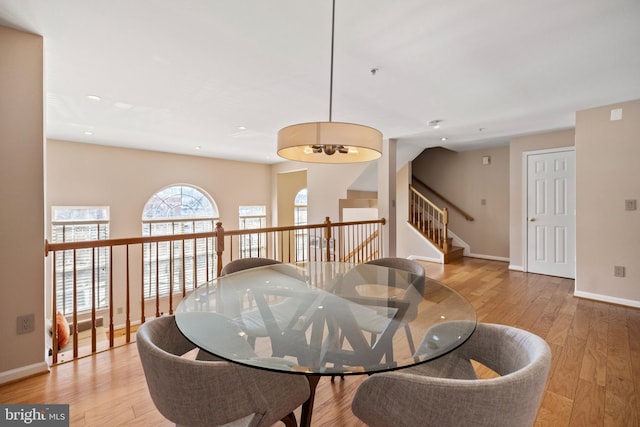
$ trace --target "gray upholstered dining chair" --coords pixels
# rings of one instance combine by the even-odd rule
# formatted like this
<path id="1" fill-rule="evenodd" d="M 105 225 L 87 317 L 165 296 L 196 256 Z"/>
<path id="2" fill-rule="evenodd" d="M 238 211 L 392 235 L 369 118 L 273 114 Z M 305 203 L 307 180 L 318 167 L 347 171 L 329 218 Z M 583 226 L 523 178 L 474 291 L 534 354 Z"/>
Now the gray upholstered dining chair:
<path id="1" fill-rule="evenodd" d="M 462 426 L 517 427 L 531 426 L 534 422 L 541 401 L 551 362 L 550 348 L 543 339 L 527 331 L 504 325 L 478 323 L 475 331 L 467 341 L 455 350 L 434 361 L 403 370 L 372 375 L 360 385 L 352 402 L 352 412 L 370 427 L 425 426 Z M 437 345 L 438 334 L 447 333 L 446 323 L 437 326 L 425 336 L 419 350 L 428 350 Z M 487 379 L 477 379 L 471 360 L 478 362 L 493 370 L 500 376 Z"/>
<path id="2" fill-rule="evenodd" d="M 396 257 L 385 257 L 369 261 L 364 264 L 376 265 L 406 271 L 420 277 L 420 279 L 413 282 L 413 291 L 418 293 L 419 295 L 424 296 L 425 288 L 425 272 L 424 267 L 417 262 L 411 259 Z M 366 331 L 371 333 L 371 339 L 372 345 L 378 335 L 382 333 L 387 323 L 387 318 L 386 316 L 373 318 L 369 321 L 359 321 L 359 327 Z M 415 347 L 410 328 L 408 323 L 416 317 L 418 308 L 417 304 L 410 304 L 408 309 L 403 319 L 402 325 L 405 331 L 411 353 L 415 353 Z M 411 298 L 406 299 L 411 300 Z"/>
<path id="3" fill-rule="evenodd" d="M 269 426 L 281 420 L 288 426 L 296 426 L 294 409 L 304 403 L 310 394 L 308 382 L 304 376 L 277 373 L 242 366 L 218 359 L 205 352 L 200 352 L 197 357 L 185 357 L 195 346 L 183 336 L 177 327 L 174 316 L 164 316 L 146 322 L 137 330 L 136 341 L 148 388 L 155 406 L 164 417 L 178 425 L 191 426 Z M 248 344 L 236 334 L 239 340 L 243 340 L 247 353 L 253 352 Z"/>
<path id="4" fill-rule="evenodd" d="M 238 319 L 240 324 L 243 325 L 243 330 L 247 335 L 247 339 L 251 346 L 255 348 L 255 342 L 257 337 L 268 337 L 269 333 L 263 320 L 260 312 L 256 309 L 242 313 Z M 221 271 L 220 277 L 253 268 L 271 265 L 282 264 L 282 262 L 277 260 L 259 257 L 249 257 L 236 259 L 226 264 Z M 283 302 L 271 305 L 270 309 L 275 321 L 279 328 L 284 329 L 290 321 L 298 307 L 298 302 L 292 299 L 285 299 Z"/>
<path id="5" fill-rule="evenodd" d="M 222 276 L 251 268 L 277 264 L 281 264 L 281 261 L 273 259 L 260 257 L 250 257 L 248 258 L 239 258 L 231 261 L 224 265 L 221 271 L 220 277 Z"/>

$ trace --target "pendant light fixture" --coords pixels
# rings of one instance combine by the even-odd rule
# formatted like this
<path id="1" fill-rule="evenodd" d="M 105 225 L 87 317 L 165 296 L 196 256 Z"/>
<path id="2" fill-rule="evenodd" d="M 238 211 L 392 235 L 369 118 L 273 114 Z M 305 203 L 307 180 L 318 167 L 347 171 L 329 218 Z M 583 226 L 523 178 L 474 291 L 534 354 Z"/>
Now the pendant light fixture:
<path id="1" fill-rule="evenodd" d="M 334 41 L 335 25 L 335 0 L 333 0 L 332 15 L 331 40 L 330 89 L 329 100 L 329 122 L 311 122 L 292 125 L 281 129 L 278 133 L 278 155 L 286 159 L 295 161 L 332 164 L 365 162 L 377 159 L 382 155 L 382 133 L 376 129 L 366 126 L 357 124 L 332 121 Z"/>

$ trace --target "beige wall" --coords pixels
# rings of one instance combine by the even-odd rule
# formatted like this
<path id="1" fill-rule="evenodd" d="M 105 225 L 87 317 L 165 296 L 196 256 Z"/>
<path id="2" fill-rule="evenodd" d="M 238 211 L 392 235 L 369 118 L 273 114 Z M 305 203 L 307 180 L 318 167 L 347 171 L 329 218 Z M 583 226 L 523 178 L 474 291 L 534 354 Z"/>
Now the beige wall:
<path id="1" fill-rule="evenodd" d="M 295 219 L 294 214 L 295 198 L 299 191 L 307 187 L 307 175 L 306 170 L 295 171 L 279 173 L 276 177 L 277 183 L 277 200 L 278 212 L 276 225 L 281 226 L 285 226 L 294 225 Z"/>
<path id="2" fill-rule="evenodd" d="M 153 194 L 165 187 L 177 184 L 188 184 L 196 186 L 211 196 L 217 205 L 224 229 L 238 229 L 238 206 L 243 205 L 264 205 L 270 208 L 271 175 L 270 166 L 258 164 L 199 157 L 61 141 L 49 140 L 47 159 L 48 166 L 47 179 L 48 186 L 47 209 L 55 205 L 105 205 L 110 207 L 111 222 L 110 229 L 111 237 L 115 238 L 141 235 L 141 218 L 144 205 Z"/>
<path id="3" fill-rule="evenodd" d="M 6 28 L 0 26 L 0 198 L 3 202 L 3 207 L 0 211 L 0 278 L 0 383 L 47 370 L 43 345 L 44 335 L 44 296 L 43 292 L 44 270 L 43 252 L 44 246 L 44 188 L 43 171 L 44 143 L 43 110 L 44 91 L 43 78 L 43 41 L 41 37 Z M 35 332 L 16 335 L 17 315 L 35 314 Z"/>
<path id="4" fill-rule="evenodd" d="M 640 158 L 640 100 L 578 111 L 576 118 L 577 208 L 577 262 L 576 295 L 640 307 L 640 211 L 625 211 L 625 199 L 640 199 L 640 170 L 637 163 Z M 626 266 L 626 277 L 621 278 L 613 276 L 614 265 Z M 611 109 L 622 109 L 622 120 L 611 121 Z"/>
<path id="5" fill-rule="evenodd" d="M 412 162 L 413 174 L 422 181 L 473 217 L 475 221 L 468 221 L 463 216 L 434 196 L 433 199 L 439 206 L 448 207 L 449 213 L 449 229 L 468 245 L 470 254 L 496 259 L 509 259 L 509 150 L 507 146 L 479 150 L 456 152 L 441 148 L 435 148 L 426 150 Z M 490 157 L 490 164 L 484 165 L 481 159 L 486 156 Z"/>
<path id="6" fill-rule="evenodd" d="M 322 164 L 304 163 L 288 161 L 272 165 L 274 199 L 277 198 L 277 175 L 282 173 L 305 170 L 308 193 L 308 223 L 313 224 L 324 222 L 326 216 L 330 217 L 332 222 L 339 222 L 339 200 L 346 198 L 348 188 L 360 175 L 370 163 L 348 164 Z"/>
<path id="7" fill-rule="evenodd" d="M 220 219 L 227 230 L 238 230 L 238 206 L 243 205 L 266 205 L 268 214 L 271 207 L 271 167 L 267 165 L 215 159 L 52 140 L 47 143 L 47 178 L 48 192 L 46 202 L 47 213 L 54 206 L 108 206 L 110 210 L 110 238 L 141 236 L 142 209 L 152 195 L 164 187 L 177 184 L 189 184 L 197 187 L 212 197 L 218 209 Z M 133 251 L 130 256 L 131 266 L 131 277 L 140 277 L 140 253 Z M 125 277 L 123 259 L 114 252 L 114 277 Z M 134 293 L 131 304 L 133 318 L 139 318 L 140 296 Z M 121 292 L 114 292 L 114 308 L 125 307 L 125 295 Z M 115 314 L 114 325 L 123 325 L 124 314 Z M 50 236 L 50 230 L 47 226 L 46 234 Z M 49 291 L 46 300 L 50 301 Z"/>
<path id="8" fill-rule="evenodd" d="M 523 202 L 523 156 L 525 152 L 574 146 L 575 134 L 574 129 L 566 130 L 526 136 L 515 138 L 511 141 L 509 149 L 509 192 L 510 196 L 509 203 L 509 250 L 510 268 L 522 271 L 524 267 L 524 255 L 523 245 L 525 241 Z"/>

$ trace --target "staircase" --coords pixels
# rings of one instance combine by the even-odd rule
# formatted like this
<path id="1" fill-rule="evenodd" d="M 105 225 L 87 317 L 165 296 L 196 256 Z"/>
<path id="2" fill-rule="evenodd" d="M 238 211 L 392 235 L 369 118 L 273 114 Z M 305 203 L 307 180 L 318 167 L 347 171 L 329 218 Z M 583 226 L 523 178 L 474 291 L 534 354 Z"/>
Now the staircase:
<path id="1" fill-rule="evenodd" d="M 448 249 L 444 254 L 444 263 L 446 264 L 463 257 L 464 248 L 463 247 L 455 246 L 451 245 L 451 241 L 454 240 L 450 237 L 447 239 L 449 240 Z"/>
<path id="2" fill-rule="evenodd" d="M 409 185 L 409 223 L 441 252 L 443 255 L 444 264 L 449 263 L 462 257 L 464 248 L 452 245 L 453 239 L 448 234 L 448 213 L 447 208 L 440 208 L 433 203 L 411 185 Z"/>

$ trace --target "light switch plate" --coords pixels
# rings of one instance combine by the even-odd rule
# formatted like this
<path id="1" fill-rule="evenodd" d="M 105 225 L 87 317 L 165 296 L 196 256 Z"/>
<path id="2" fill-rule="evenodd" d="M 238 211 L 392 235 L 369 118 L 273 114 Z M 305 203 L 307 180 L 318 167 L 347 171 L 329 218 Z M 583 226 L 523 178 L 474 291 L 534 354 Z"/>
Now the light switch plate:
<path id="1" fill-rule="evenodd" d="M 637 201 L 634 199 L 629 199 L 625 200 L 625 210 L 628 211 L 635 211 L 637 208 Z"/>
<path id="2" fill-rule="evenodd" d="M 620 120 L 622 119 L 622 109 L 620 108 L 616 109 L 612 109 L 611 111 L 610 118 L 611 121 Z"/>

